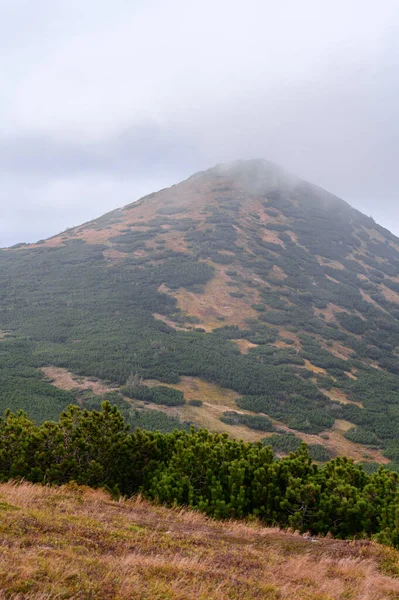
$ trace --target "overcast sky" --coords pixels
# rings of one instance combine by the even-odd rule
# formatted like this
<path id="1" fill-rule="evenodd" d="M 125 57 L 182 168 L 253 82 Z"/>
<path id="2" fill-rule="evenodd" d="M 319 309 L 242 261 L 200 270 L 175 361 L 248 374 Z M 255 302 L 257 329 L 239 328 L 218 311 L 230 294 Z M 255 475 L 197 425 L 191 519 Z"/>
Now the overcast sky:
<path id="1" fill-rule="evenodd" d="M 217 163 L 242 158 L 266 158 L 338 195 L 399 235 L 399 0 L 51 0 L 0 0 L 0 205 L 1 209 L 0 246 L 43 238 L 97 216 Z"/>

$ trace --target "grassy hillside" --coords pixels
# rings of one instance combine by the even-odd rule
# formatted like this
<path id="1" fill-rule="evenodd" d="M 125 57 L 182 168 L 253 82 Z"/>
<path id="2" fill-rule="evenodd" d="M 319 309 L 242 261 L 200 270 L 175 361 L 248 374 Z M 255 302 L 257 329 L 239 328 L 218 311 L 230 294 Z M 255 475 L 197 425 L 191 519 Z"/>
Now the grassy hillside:
<path id="1" fill-rule="evenodd" d="M 41 600 L 45 598 L 119 600 L 134 598 L 138 600 L 247 600 L 251 599 L 274 600 L 383 600 L 399 598 L 399 552 L 368 542 L 346 542 L 323 538 L 317 540 L 262 527 L 256 522 L 247 524 L 230 521 L 222 525 L 194 512 L 162 508 L 138 499 L 114 501 L 103 491 L 71 485 L 58 488 L 51 488 L 26 484 L 16 485 L 0 484 L 1 535 L 0 570 L 0 598 Z"/>
<path id="2" fill-rule="evenodd" d="M 56 367 L 70 371 L 72 377 L 96 378 L 113 389 L 115 401 L 124 409 L 132 424 L 167 430 L 190 420 L 247 439 L 259 439 L 259 415 L 271 422 L 273 441 L 280 449 L 293 442 L 277 438 L 289 432 L 324 448 L 328 455 L 347 453 L 358 460 L 377 462 L 399 461 L 399 239 L 330 193 L 294 177 L 263 160 L 230 164 L 197 174 L 186 181 L 41 243 L 0 250 L 0 408 L 22 408 L 39 420 L 56 417 L 67 404 L 78 401 L 89 406 L 99 401 L 80 389 L 60 389 L 50 384 L 41 368 Z M 219 398 L 194 406 L 192 394 L 193 380 L 200 389 L 212 384 Z M 170 399 L 180 397 L 179 391 L 186 395 L 179 404 Z M 178 392 L 166 392 L 162 385 L 174 387 Z"/>

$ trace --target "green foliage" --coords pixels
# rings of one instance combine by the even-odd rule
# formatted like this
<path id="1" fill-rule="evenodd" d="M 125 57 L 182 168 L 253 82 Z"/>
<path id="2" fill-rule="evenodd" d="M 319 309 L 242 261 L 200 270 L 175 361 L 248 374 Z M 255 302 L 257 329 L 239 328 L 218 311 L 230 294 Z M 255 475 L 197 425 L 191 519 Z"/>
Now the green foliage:
<path id="1" fill-rule="evenodd" d="M 290 428 L 310 433 L 318 433 L 331 426 L 334 422 L 334 416 L 329 410 L 331 403 L 326 402 L 323 396 L 315 394 L 313 399 L 293 394 L 289 396 L 280 391 L 270 391 L 268 395 L 256 396 L 245 396 L 238 399 L 237 405 L 246 410 L 265 413 L 271 417 L 284 422 L 288 424 Z M 306 391 L 305 387 L 302 388 Z"/>
<path id="2" fill-rule="evenodd" d="M 318 444 L 312 444 L 308 445 L 309 456 L 310 456 L 312 460 L 320 462 L 325 462 L 331 459 L 331 455 L 329 451 L 322 445 Z"/>
<path id="3" fill-rule="evenodd" d="M 292 434 L 278 434 L 278 433 L 264 439 L 262 443 L 266 446 L 270 446 L 276 453 L 285 455 L 290 453 L 298 451 L 302 443 L 301 439 Z M 331 459 L 331 455 L 325 448 L 325 447 L 319 444 L 311 444 L 307 446 L 310 458 L 315 461 L 321 462 L 325 462 Z"/>
<path id="4" fill-rule="evenodd" d="M 191 423 L 182 422 L 177 418 L 170 416 L 159 410 L 135 410 L 131 409 L 126 413 L 124 413 L 125 419 L 130 426 L 132 430 L 138 429 L 152 431 L 150 432 L 171 433 L 176 430 L 188 431 L 192 425 Z"/>
<path id="5" fill-rule="evenodd" d="M 293 434 L 278 434 L 278 433 L 263 439 L 264 445 L 272 447 L 275 452 L 287 454 L 291 452 L 295 452 L 299 448 L 301 444 L 301 440 Z"/>
<path id="6" fill-rule="evenodd" d="M 4 412 L 8 408 L 16 408 L 24 410 L 30 417 L 38 421 L 42 421 L 46 419 L 57 419 L 62 411 L 70 404 L 76 401 L 75 395 L 57 388 L 47 382 L 42 374 L 37 368 L 37 362 L 32 354 L 33 344 L 20 340 L 10 339 L 0 341 L 0 413 Z"/>
<path id="7" fill-rule="evenodd" d="M 343 312 L 339 312 L 341 313 L 336 313 L 336 317 L 343 327 L 352 333 L 360 335 L 365 333 L 368 328 L 368 324 L 362 319 L 360 317 Z"/>
<path id="8" fill-rule="evenodd" d="M 185 402 L 183 393 L 179 390 L 166 386 L 154 386 L 150 387 L 142 384 L 137 385 L 128 385 L 121 388 L 121 392 L 131 398 L 168 406 L 176 406 L 183 405 Z"/>
<path id="9" fill-rule="evenodd" d="M 255 430 L 266 431 L 273 431 L 274 428 L 270 419 L 260 415 L 250 415 L 233 411 L 225 411 L 220 418 L 221 421 L 227 424 L 232 425 L 243 425 Z"/>
<path id="10" fill-rule="evenodd" d="M 339 538 L 374 537 L 385 543 L 399 546 L 397 512 L 399 507 L 398 474 L 381 469 L 368 475 L 362 467 L 345 458 L 333 459 L 320 469 L 313 463 L 304 444 L 286 457 L 276 461 L 270 448 L 260 443 L 252 444 L 230 439 L 226 434 L 212 434 L 204 430 L 178 431 L 167 434 L 129 429 L 117 408 L 105 402 L 101 411 L 90 411 L 73 405 L 62 413 L 58 422 L 33 423 L 25 414 L 7 412 L 0 420 L 0 480 L 24 478 L 28 481 L 59 485 L 74 481 L 80 484 L 105 487 L 116 493 L 130 495 L 140 492 L 149 499 L 155 499 L 165 504 L 189 506 L 217 518 L 241 518 L 254 515 L 268 525 L 277 525 L 323 535 L 330 533 Z M 294 436 L 280 435 L 286 445 L 299 443 Z"/>
<path id="11" fill-rule="evenodd" d="M 365 445 L 378 445 L 381 443 L 375 433 L 366 430 L 361 427 L 354 427 L 345 432 L 344 436 L 348 439 L 356 443 L 359 443 Z"/>

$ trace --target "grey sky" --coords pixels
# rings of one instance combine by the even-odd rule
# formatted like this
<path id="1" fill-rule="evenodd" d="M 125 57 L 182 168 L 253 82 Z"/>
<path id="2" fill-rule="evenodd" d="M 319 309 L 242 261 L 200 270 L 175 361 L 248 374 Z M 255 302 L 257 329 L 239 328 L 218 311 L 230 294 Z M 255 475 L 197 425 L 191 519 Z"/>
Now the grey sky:
<path id="1" fill-rule="evenodd" d="M 268 0 L 84 0 L 0 0 L 0 70 L 3 82 L 0 97 L 0 245 L 40 239 L 104 213 L 219 162 L 242 158 L 265 158 L 337 194 L 399 235 L 399 2 L 395 0 L 291 0 L 280 2 Z"/>

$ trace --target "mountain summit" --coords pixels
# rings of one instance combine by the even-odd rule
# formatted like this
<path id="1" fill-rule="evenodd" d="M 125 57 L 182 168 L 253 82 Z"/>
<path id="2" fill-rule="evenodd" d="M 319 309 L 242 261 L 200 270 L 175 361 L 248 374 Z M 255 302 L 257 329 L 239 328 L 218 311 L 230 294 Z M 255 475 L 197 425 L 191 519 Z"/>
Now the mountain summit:
<path id="1" fill-rule="evenodd" d="M 0 251 L 0 352 L 1 408 L 23 408 L 38 419 L 55 418 L 71 400 L 93 407 L 104 394 L 110 394 L 134 425 L 168 428 L 191 422 L 250 440 L 265 438 L 280 452 L 296 446 L 301 438 L 311 444 L 318 459 L 344 453 L 358 460 L 385 463 L 399 460 L 399 239 L 331 193 L 298 178 L 267 161 L 253 160 L 219 165 L 83 225 L 33 245 L 22 245 Z"/>

